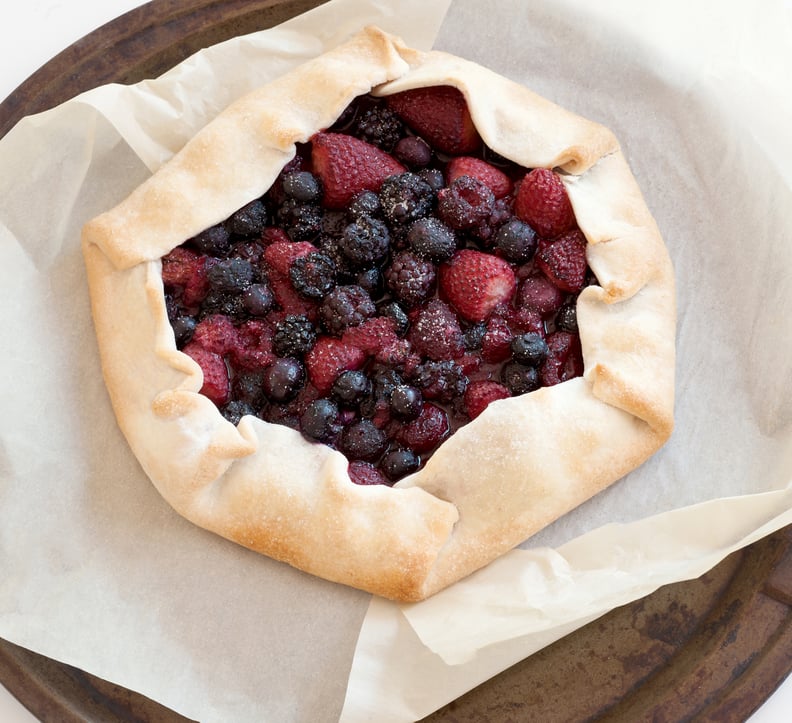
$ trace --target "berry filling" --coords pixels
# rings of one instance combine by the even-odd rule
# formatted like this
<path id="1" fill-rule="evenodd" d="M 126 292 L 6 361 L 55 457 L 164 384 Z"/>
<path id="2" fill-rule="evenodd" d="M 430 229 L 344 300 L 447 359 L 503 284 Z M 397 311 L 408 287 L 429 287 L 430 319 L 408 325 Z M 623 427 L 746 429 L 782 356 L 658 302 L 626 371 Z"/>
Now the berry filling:
<path id="1" fill-rule="evenodd" d="M 477 134 L 461 92 L 445 86 L 403 92 L 382 100 L 369 95 L 358 97 L 334 124 L 302 145 L 268 192 L 170 252 L 161 261 L 168 313 L 177 347 L 192 357 L 204 372 L 203 392 L 234 425 L 246 414 L 294 428 L 311 441 L 331 446 L 347 455 L 351 479 L 358 484 L 391 484 L 422 467 L 441 442 L 496 401 L 563 382 L 584 373 L 576 314 L 576 297 L 586 285 L 597 282 L 586 262 L 586 243 L 558 174 L 550 169 L 525 169 L 486 148 Z"/>

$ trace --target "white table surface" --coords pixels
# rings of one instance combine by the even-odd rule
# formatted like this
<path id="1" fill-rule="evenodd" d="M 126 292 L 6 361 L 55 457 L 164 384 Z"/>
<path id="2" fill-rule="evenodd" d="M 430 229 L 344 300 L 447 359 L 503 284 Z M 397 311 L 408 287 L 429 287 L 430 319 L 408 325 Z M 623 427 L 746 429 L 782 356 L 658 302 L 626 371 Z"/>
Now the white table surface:
<path id="1" fill-rule="evenodd" d="M 80 0 L 79 5 L 58 0 L 27 0 L 22 3 L 13 3 L 13 10 L 6 6 L 0 13 L 0 45 L 3 49 L 4 62 L 0 64 L 0 98 L 4 98 L 37 69 L 64 48 L 107 22 L 144 3 L 139 0 Z M 792 675 L 750 719 L 750 723 L 786 723 L 792 719 Z M 36 723 L 37 719 L 18 703 L 0 683 L 0 722 L 5 723 Z"/>

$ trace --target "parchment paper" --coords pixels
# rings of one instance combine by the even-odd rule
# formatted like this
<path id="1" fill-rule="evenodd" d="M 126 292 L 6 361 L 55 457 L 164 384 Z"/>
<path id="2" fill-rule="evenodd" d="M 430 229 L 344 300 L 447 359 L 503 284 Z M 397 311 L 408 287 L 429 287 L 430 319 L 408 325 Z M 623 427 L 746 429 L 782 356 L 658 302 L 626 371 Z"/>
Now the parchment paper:
<path id="1" fill-rule="evenodd" d="M 0 144 L 0 294 L 3 324 L 0 451 L 0 636 L 133 689 L 201 721 L 408 721 L 417 719 L 543 646 L 609 610 L 669 582 L 699 576 L 733 550 L 792 522 L 792 368 L 788 319 L 792 314 L 792 208 L 790 102 L 784 95 L 790 27 L 788 5 L 767 2 L 760 13 L 743 4 L 671 2 L 653 9 L 616 0 L 598 3 L 454 0 L 435 40 L 447 2 L 337 0 L 285 26 L 222 44 L 197 55 L 155 82 L 101 88 L 55 110 L 23 121 Z M 318 53 L 372 21 L 419 47 L 434 46 L 474 59 L 615 130 L 662 231 L 676 265 L 679 309 L 677 427 L 669 444 L 647 464 L 505 557 L 424 603 L 402 607 L 304 575 L 197 529 L 169 510 L 140 470 L 115 425 L 99 371 L 78 240 L 81 223 L 122 198 L 234 97 Z"/>

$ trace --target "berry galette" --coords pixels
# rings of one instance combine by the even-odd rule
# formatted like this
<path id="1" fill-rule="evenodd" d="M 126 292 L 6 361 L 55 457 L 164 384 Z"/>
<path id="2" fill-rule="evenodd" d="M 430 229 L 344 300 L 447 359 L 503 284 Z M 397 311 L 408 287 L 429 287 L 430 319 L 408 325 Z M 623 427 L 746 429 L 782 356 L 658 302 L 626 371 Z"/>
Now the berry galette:
<path id="1" fill-rule="evenodd" d="M 477 65 L 441 52 L 421 53 L 370 27 L 346 43 L 232 104 L 121 204 L 85 225 L 83 243 L 104 377 L 120 425 L 141 465 L 166 500 L 182 515 L 208 530 L 313 574 L 400 601 L 420 600 L 490 562 L 641 464 L 665 442 L 673 426 L 675 305 L 672 266 L 661 238 L 612 133 Z"/>

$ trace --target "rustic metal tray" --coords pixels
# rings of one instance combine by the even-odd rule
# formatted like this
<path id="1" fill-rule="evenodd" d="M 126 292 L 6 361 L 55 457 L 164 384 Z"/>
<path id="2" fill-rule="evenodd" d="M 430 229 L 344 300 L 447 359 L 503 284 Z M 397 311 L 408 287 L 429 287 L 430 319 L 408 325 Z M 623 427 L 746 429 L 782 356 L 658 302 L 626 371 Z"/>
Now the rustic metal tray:
<path id="1" fill-rule="evenodd" d="M 648 597 L 617 609 L 507 670 L 425 719 L 434 723 L 505 723 L 513 721 L 667 721 L 698 720 L 743 721 L 758 708 L 792 670 L 792 530 L 791 526 L 737 552 L 697 580 L 665 586 Z M 0 138 L 24 115 L 45 110 L 83 91 L 108 82 L 130 83 L 159 75 L 199 49 L 231 37 L 273 26 L 320 3 L 315 0 L 155 0 L 105 25 L 64 50 L 17 88 L 0 106 Z M 172 723 L 187 720 L 145 697 L 0 639 L 0 680 L 31 712 L 43 721 L 106 723 L 125 721 Z"/>

